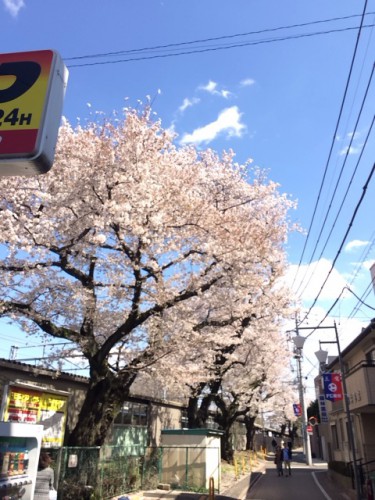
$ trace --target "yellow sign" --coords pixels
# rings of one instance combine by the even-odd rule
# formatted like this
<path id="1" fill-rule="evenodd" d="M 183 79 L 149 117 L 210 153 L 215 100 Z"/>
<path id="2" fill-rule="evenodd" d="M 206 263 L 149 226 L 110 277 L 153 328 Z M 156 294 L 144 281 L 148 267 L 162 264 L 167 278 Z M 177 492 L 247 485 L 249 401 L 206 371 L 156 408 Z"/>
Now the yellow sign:
<path id="1" fill-rule="evenodd" d="M 42 447 L 59 447 L 63 445 L 63 441 L 66 422 L 67 406 L 67 396 L 14 386 L 10 386 L 9 388 L 4 417 L 4 421 L 37 424 L 42 424 L 44 427 L 42 442 Z"/>
<path id="2" fill-rule="evenodd" d="M 13 54 L 0 54 L 0 132 L 2 139 L 0 143 L 0 154 L 34 155 L 36 151 L 39 131 L 45 111 L 46 101 L 49 84 L 54 52 L 50 50 L 31 52 L 24 52 Z"/>
<path id="3" fill-rule="evenodd" d="M 68 75 L 67 69 L 58 53 L 52 50 L 42 50 L 38 51 L 0 54 L 0 176 L 27 175 L 46 173 L 52 166 L 62 111 L 63 102 Z"/>

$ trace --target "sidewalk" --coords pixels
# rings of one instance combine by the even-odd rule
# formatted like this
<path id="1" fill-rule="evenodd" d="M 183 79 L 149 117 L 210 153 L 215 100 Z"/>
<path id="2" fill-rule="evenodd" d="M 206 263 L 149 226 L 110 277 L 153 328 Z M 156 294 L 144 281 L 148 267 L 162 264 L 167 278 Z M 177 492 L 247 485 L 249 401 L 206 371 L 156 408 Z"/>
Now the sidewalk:
<path id="1" fill-rule="evenodd" d="M 310 469 L 317 483 L 324 492 L 327 500 L 355 500 L 356 496 L 355 491 L 342 485 L 328 470 L 328 464 L 320 459 L 313 459 L 313 465 L 309 466 L 305 464 L 302 452 L 295 452 L 293 457 L 292 464 L 294 463 Z M 268 468 L 273 468 L 273 452 L 267 455 L 266 460 L 259 460 L 251 474 L 247 474 L 237 481 L 233 480 L 233 484 L 229 487 L 214 496 L 215 500 L 244 500 L 251 497 L 251 488 L 262 476 Z M 205 500 L 209 498 L 208 493 L 199 493 L 177 490 L 157 490 L 148 491 L 140 491 L 135 493 L 116 496 L 111 500 L 122 500 L 122 498 L 132 500 Z"/>
<path id="2" fill-rule="evenodd" d="M 231 486 L 214 495 L 215 500 L 232 500 L 245 499 L 251 484 L 265 472 L 266 466 L 266 461 L 259 459 L 251 474 L 244 475 L 242 478 L 237 481 L 234 478 Z M 146 491 L 140 491 L 135 493 L 123 495 L 124 500 L 126 498 L 130 500 L 205 500 L 209 498 L 208 493 L 199 493 L 177 490 L 167 490 L 156 489 L 158 490 Z M 121 495 L 113 498 L 112 500 L 118 500 L 123 499 Z"/>

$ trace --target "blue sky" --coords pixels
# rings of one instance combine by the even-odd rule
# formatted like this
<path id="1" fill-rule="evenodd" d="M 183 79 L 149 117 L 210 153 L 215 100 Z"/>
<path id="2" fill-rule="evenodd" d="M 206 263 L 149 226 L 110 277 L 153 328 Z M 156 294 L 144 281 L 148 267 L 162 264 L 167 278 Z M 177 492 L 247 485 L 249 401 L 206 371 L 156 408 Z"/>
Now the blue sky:
<path id="1" fill-rule="evenodd" d="M 280 190 L 298 201 L 298 208 L 292 216 L 305 230 L 305 234 L 292 235 L 287 245 L 292 280 L 298 268 L 298 279 L 305 278 L 300 290 L 306 311 L 313 305 L 308 324 L 316 326 L 330 309 L 346 285 L 369 305 L 375 307 L 374 292 L 369 290 L 370 278 L 369 266 L 375 261 L 373 213 L 374 209 L 375 174 L 368 182 L 374 158 L 374 131 L 364 146 L 370 128 L 374 107 L 374 83 L 370 85 L 366 101 L 363 97 L 370 78 L 375 50 L 375 0 L 367 1 L 362 32 L 358 38 L 365 3 L 346 0 L 283 0 L 136 0 L 86 0 L 57 2 L 37 0 L 0 0 L 1 38 L 2 53 L 47 49 L 58 50 L 69 69 L 69 79 L 63 114 L 72 122 L 89 119 L 97 112 L 110 113 L 151 97 L 154 110 L 161 119 L 165 128 L 173 128 L 181 144 L 191 143 L 200 148 L 233 149 L 240 163 L 252 157 L 254 164 L 268 170 L 271 179 L 280 183 Z M 348 292 L 339 299 L 323 324 L 331 325 L 335 317 L 344 347 L 375 314 Z M 8 357 L 9 349 L 8 336 L 14 337 L 8 327 L 3 328 L 0 356 Z M 311 352 L 318 349 L 318 339 L 327 337 L 321 329 L 309 338 Z M 368 189 L 351 222 L 362 195 L 364 185 Z M 357 48 L 350 79 L 348 79 L 356 44 Z M 313 355 L 307 368 L 316 363 Z M 321 291 L 324 280 L 330 271 L 329 278 Z M 343 206 L 337 214 L 349 185 Z M 356 126 L 362 102 L 363 110 Z M 315 209 L 315 216 L 306 240 Z M 25 350 L 19 357 L 28 357 Z"/>

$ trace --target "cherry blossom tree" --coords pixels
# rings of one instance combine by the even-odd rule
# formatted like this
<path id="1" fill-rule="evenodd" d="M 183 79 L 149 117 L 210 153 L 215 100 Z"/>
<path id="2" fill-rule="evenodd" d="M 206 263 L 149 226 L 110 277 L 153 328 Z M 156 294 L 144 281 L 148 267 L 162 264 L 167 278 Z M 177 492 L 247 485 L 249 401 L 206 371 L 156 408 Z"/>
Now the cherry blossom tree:
<path id="1" fill-rule="evenodd" d="M 289 398 L 284 386 L 290 376 L 289 367 L 289 352 L 286 348 L 285 340 L 278 331 L 272 331 L 272 323 L 267 324 L 254 316 L 251 321 L 242 321 L 241 328 L 236 332 L 241 338 L 241 342 L 236 345 L 229 346 L 217 353 L 213 364 L 211 377 L 206 384 L 201 383 L 193 388 L 192 395 L 189 400 L 190 420 L 191 426 L 205 426 L 211 411 L 216 408 L 214 419 L 224 433 L 222 440 L 222 458 L 231 463 L 233 457 L 232 439 L 234 423 L 239 419 L 245 422 L 249 446 L 254 422 L 259 413 L 270 408 L 276 413 L 281 402 L 285 407 L 285 400 Z M 259 327 L 263 323 L 264 331 Z"/>
<path id="2" fill-rule="evenodd" d="M 59 352 L 60 359 L 73 353 L 81 353 L 89 364 L 89 381 L 87 393 L 74 428 L 70 429 L 68 444 L 79 446 L 101 445 L 114 419 L 138 374 L 156 367 L 170 369 L 174 377 L 183 376 L 181 368 L 173 365 L 173 359 L 193 359 L 192 354 L 204 342 L 217 350 L 214 324 L 202 334 L 200 326 L 207 311 L 204 307 L 205 297 L 215 310 L 220 310 L 224 289 L 230 296 L 237 322 L 248 314 L 249 302 L 245 297 L 255 298 L 267 292 L 267 285 L 285 269 L 284 245 L 290 226 L 287 214 L 294 204 L 248 163 L 239 166 L 230 151 L 219 155 L 212 150 L 198 151 L 193 147 L 177 147 L 172 136 L 153 117 L 149 108 L 140 111 L 125 109 L 124 119 L 95 122 L 74 128 L 66 121 L 61 128 L 53 168 L 44 176 L 2 178 L 0 186 L 0 241 L 4 254 L 0 266 L 1 299 L 0 315 L 16 322 L 30 335 L 43 335 L 69 341 L 72 349 Z M 223 346 L 234 343 L 227 331 L 220 340 Z M 199 381 L 202 375 L 193 370 L 191 380 Z"/>

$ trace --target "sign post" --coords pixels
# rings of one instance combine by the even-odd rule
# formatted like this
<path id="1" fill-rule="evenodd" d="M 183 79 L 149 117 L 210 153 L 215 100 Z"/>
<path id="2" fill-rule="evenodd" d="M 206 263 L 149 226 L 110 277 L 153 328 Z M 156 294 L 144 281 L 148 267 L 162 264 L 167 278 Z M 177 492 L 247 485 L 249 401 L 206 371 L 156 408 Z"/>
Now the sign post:
<path id="1" fill-rule="evenodd" d="M 37 51 L 6 54 L 0 54 L 0 176 L 31 175 L 46 173 L 52 166 L 58 131 L 60 123 L 64 96 L 67 83 L 68 72 L 61 58 L 57 52 L 50 50 Z"/>

